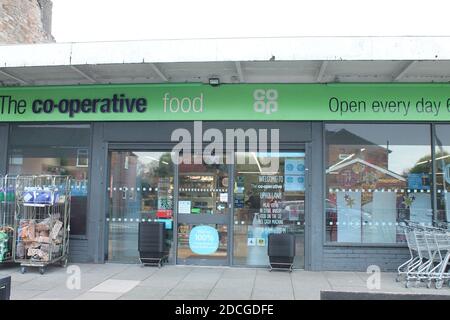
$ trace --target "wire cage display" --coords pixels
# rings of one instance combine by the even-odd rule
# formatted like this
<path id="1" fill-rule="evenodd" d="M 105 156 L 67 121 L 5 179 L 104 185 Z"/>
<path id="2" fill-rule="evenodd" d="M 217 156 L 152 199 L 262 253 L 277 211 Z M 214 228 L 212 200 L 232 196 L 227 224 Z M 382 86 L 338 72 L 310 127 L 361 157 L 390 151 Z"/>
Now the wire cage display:
<path id="1" fill-rule="evenodd" d="M 16 176 L 0 176 L 0 264 L 14 261 L 13 260 L 14 219 L 15 205 L 15 192 Z"/>
<path id="2" fill-rule="evenodd" d="M 59 263 L 62 267 L 67 265 L 69 243 L 70 221 L 70 177 L 66 176 L 60 176 L 44 175 L 42 176 L 17 176 L 16 181 L 15 199 L 16 205 L 15 226 L 15 246 L 14 250 L 15 254 L 14 261 L 21 264 L 21 272 L 25 273 L 27 267 L 38 267 L 41 274 L 45 274 L 45 270 L 48 265 Z"/>

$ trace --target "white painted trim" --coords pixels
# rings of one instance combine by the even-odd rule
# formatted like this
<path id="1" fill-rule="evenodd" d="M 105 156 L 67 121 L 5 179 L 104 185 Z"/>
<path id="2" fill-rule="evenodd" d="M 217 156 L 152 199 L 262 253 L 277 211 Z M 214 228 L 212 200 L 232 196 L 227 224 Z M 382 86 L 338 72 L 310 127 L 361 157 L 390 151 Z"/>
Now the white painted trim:
<path id="1" fill-rule="evenodd" d="M 247 38 L 213 39 L 161 40 L 102 42 L 40 44 L 20 45 L 0 45 L 0 67 L 47 66 L 81 65 L 85 64 L 144 63 L 197 62 L 232 61 L 269 61 L 272 56 L 276 56 L 276 61 L 326 61 L 399 60 L 403 61 L 422 60 L 450 60 L 450 37 L 285 37 L 281 38 Z"/>

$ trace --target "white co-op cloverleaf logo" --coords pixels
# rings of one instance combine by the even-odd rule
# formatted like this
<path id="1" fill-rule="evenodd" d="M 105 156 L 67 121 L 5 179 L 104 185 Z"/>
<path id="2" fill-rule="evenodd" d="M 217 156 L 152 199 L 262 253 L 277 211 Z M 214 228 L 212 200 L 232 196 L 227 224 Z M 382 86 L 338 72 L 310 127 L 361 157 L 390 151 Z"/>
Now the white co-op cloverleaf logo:
<path id="1" fill-rule="evenodd" d="M 253 106 L 255 112 L 259 112 L 269 114 L 273 113 L 278 111 L 278 91 L 274 89 L 257 89 L 253 91 L 254 102 Z"/>

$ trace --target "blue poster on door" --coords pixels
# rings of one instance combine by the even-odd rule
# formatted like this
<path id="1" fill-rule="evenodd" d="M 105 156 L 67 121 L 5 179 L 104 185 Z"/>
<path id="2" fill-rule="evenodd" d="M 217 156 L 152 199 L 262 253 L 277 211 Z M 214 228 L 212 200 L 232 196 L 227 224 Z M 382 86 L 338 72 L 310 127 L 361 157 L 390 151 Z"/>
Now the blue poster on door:
<path id="1" fill-rule="evenodd" d="M 197 226 L 192 229 L 189 236 L 189 246 L 193 253 L 201 255 L 207 255 L 212 254 L 216 252 L 219 246 L 219 236 L 218 232 L 215 228 L 208 226 L 202 225 L 204 226 Z"/>
<path id="2" fill-rule="evenodd" d="M 305 191 L 305 170 L 304 159 L 286 159 L 284 169 L 285 178 L 284 187 L 285 191 Z"/>

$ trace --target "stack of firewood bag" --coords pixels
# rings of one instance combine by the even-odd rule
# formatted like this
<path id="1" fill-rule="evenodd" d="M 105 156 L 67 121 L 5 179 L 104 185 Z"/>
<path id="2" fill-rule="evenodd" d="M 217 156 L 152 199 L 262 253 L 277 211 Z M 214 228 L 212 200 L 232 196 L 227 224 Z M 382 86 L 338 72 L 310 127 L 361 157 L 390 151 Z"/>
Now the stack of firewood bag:
<path id="1" fill-rule="evenodd" d="M 24 219 L 20 220 L 18 232 L 18 244 L 16 250 L 16 257 L 20 259 L 31 259 L 37 261 L 49 261 L 51 256 L 58 257 L 61 252 L 61 246 L 64 232 L 62 228 L 63 224 L 58 216 L 56 215 L 51 218 L 50 217 L 39 222 L 35 220 Z"/>

